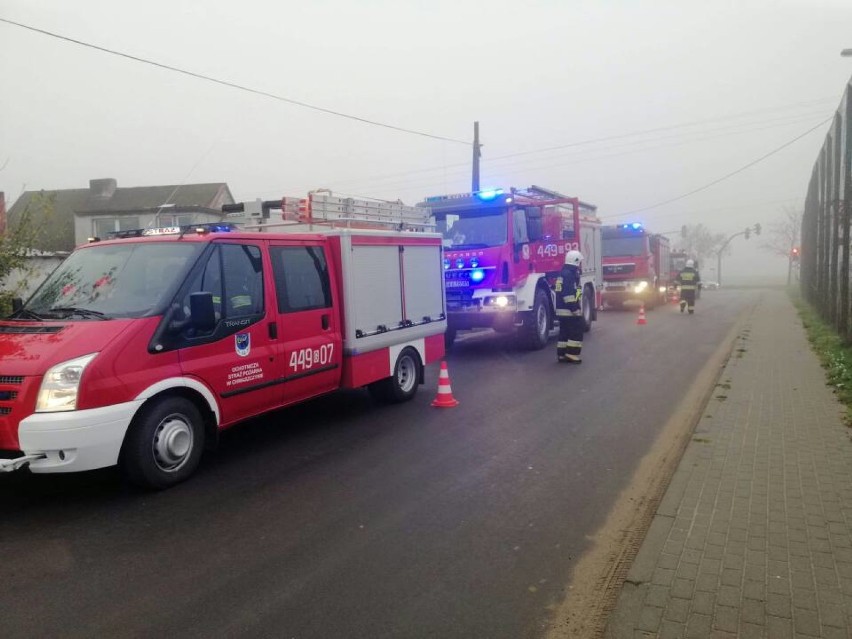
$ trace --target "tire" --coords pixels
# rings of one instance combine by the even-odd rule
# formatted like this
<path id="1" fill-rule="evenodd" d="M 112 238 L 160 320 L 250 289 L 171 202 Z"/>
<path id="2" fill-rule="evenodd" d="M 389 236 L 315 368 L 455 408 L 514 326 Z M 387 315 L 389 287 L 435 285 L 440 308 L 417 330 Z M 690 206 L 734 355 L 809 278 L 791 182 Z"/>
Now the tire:
<path id="1" fill-rule="evenodd" d="M 392 376 L 370 384 L 368 388 L 374 399 L 384 403 L 400 403 L 411 400 L 415 396 L 420 380 L 421 362 L 419 354 L 414 348 L 406 347 L 400 353 L 395 364 Z"/>
<path id="2" fill-rule="evenodd" d="M 547 343 L 549 335 L 549 328 L 552 324 L 550 316 L 550 310 L 546 293 L 540 288 L 536 290 L 533 307 L 532 311 L 528 312 L 524 318 L 524 322 L 519 335 L 521 344 L 528 350 L 539 350 L 545 347 Z"/>
<path id="3" fill-rule="evenodd" d="M 457 335 L 457 330 L 454 328 L 447 328 L 444 335 L 444 339 L 445 349 L 450 349 L 453 345 L 456 339 Z"/>
<path id="4" fill-rule="evenodd" d="M 586 286 L 582 298 L 582 307 L 584 323 L 584 332 L 589 332 L 592 327 L 592 303 L 590 297 L 590 288 Z"/>
<path id="5" fill-rule="evenodd" d="M 167 397 L 153 402 L 144 407 L 134 419 L 123 444 L 119 463 L 124 474 L 131 483 L 150 489 L 164 489 L 183 481 L 193 474 L 199 464 L 203 450 L 205 434 L 201 413 L 193 402 L 183 397 Z"/>

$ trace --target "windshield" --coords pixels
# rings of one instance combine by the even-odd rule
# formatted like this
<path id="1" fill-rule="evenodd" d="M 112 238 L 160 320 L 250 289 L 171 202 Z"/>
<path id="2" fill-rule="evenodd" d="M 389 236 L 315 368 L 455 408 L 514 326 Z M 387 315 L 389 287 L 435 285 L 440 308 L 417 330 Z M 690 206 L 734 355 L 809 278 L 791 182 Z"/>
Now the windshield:
<path id="1" fill-rule="evenodd" d="M 483 248 L 504 245 L 507 240 L 507 209 L 490 209 L 484 213 L 476 212 L 472 214 L 465 212 L 463 217 L 459 214 L 447 214 L 439 216 L 436 221 L 437 230 L 443 234 L 444 238 L 443 244 L 445 248 L 463 249 L 468 248 Z"/>
<path id="2" fill-rule="evenodd" d="M 204 245 L 200 243 L 165 242 L 161 243 L 133 242 L 134 243 L 109 244 L 82 249 L 75 252 L 59 266 L 29 300 L 24 310 L 45 318 L 65 317 L 75 314 L 92 320 L 100 313 L 106 318 L 119 317 L 140 317 L 160 308 L 165 301 L 164 297 L 176 280 L 193 261 Z"/>
<path id="3" fill-rule="evenodd" d="M 602 241 L 602 245 L 603 257 L 639 256 L 645 254 L 645 247 L 646 237 L 626 237 L 624 238 L 607 238 Z"/>

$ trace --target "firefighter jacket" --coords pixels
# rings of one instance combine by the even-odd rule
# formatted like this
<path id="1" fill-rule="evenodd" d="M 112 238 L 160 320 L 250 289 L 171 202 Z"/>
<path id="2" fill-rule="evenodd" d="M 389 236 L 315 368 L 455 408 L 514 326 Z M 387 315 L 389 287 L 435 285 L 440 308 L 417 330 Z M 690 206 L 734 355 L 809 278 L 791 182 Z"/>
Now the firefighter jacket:
<path id="1" fill-rule="evenodd" d="M 696 290 L 700 282 L 700 276 L 697 270 L 688 266 L 680 272 L 677 277 L 677 282 L 682 291 Z"/>
<path id="2" fill-rule="evenodd" d="M 555 282 L 556 304 L 556 315 L 559 317 L 582 316 L 582 288 L 579 282 L 579 271 L 574 267 L 566 265 L 562 269 Z"/>

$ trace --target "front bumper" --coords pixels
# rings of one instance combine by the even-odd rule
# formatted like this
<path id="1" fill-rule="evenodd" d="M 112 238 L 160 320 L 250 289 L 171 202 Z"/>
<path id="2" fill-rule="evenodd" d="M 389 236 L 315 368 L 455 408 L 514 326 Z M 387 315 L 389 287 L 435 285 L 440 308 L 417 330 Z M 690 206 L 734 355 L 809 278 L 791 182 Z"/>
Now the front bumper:
<path id="1" fill-rule="evenodd" d="M 19 423 L 19 444 L 25 457 L 0 461 L 0 470 L 14 470 L 25 461 L 33 473 L 76 472 L 116 465 L 126 431 L 142 401 L 134 401 L 95 409 L 54 413 L 34 413 Z"/>
<path id="2" fill-rule="evenodd" d="M 601 293 L 602 303 L 623 303 L 629 301 L 647 301 L 663 294 L 657 292 L 653 286 L 649 285 L 637 292 L 639 281 L 635 282 L 621 282 L 605 283 Z"/>
<path id="3" fill-rule="evenodd" d="M 481 290 L 471 295 L 447 294 L 447 316 L 448 328 L 455 329 L 494 328 L 498 330 L 508 330 L 520 323 L 517 296 L 512 292 L 497 292 Z M 504 298 L 504 304 L 499 304 L 494 302 L 499 298 Z"/>

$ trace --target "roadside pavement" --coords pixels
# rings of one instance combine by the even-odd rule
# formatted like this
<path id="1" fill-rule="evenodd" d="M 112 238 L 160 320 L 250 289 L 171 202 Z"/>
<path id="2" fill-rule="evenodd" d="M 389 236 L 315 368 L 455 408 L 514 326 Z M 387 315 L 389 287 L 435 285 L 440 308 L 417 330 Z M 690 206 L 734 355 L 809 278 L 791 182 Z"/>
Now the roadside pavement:
<path id="1" fill-rule="evenodd" d="M 825 373 L 808 343 L 802 323 L 787 295 L 782 290 L 761 290 L 738 335 L 733 350 L 656 513 L 648 533 L 630 569 L 604 634 L 609 639 L 696 637 L 731 638 L 852 637 L 852 431 L 843 424 L 843 408 L 826 384 Z"/>

